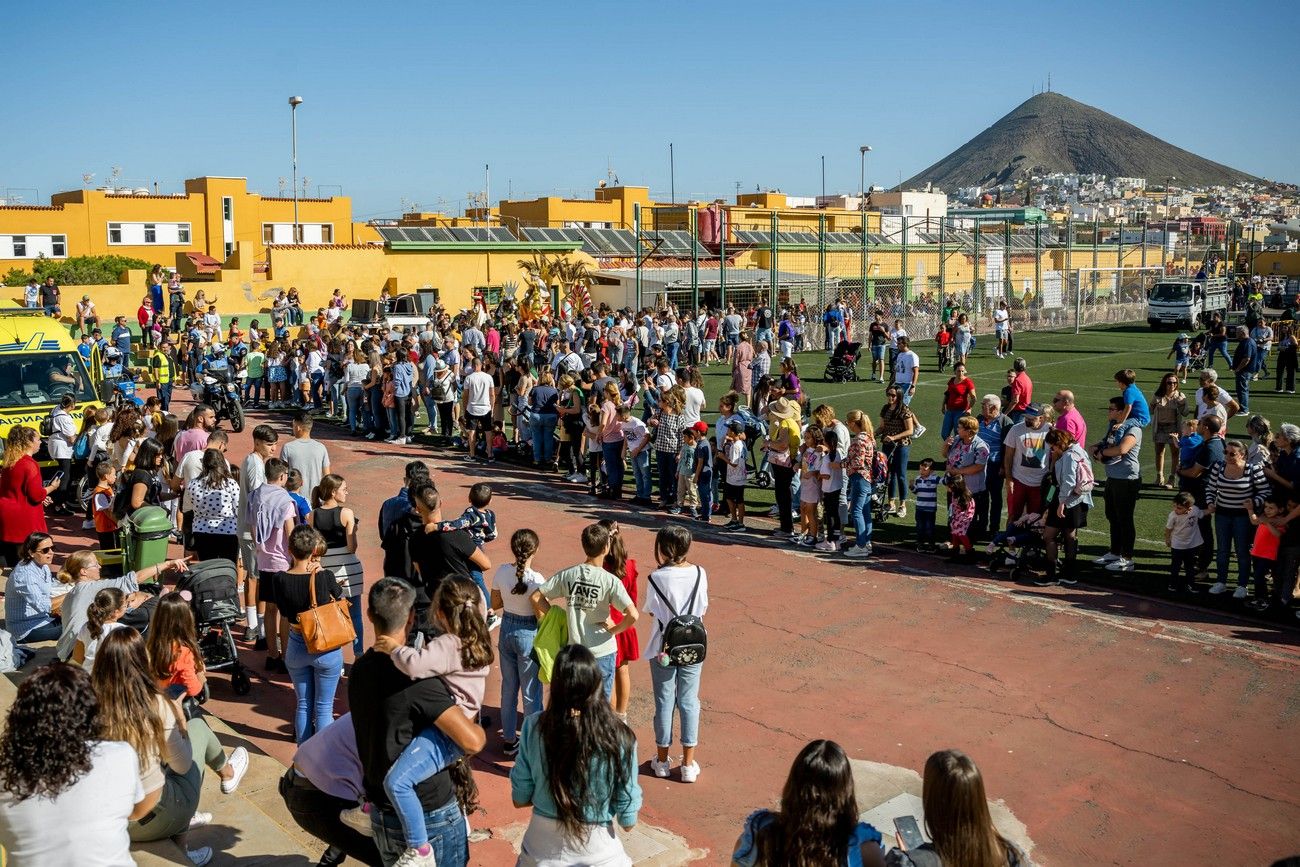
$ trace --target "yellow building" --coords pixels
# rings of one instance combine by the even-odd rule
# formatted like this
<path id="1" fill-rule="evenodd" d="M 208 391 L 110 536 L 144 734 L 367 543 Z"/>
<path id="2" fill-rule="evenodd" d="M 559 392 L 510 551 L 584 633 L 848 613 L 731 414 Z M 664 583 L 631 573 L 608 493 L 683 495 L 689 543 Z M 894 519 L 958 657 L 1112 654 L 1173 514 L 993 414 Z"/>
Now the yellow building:
<path id="1" fill-rule="evenodd" d="M 54 259 L 91 255 L 122 255 L 174 267 L 179 254 L 198 253 L 224 263 L 242 242 L 251 243 L 254 257 L 264 259 L 266 246 L 273 243 L 352 244 L 377 238 L 353 224 L 349 197 L 307 198 L 298 199 L 299 229 L 294 237 L 294 200 L 248 192 L 245 178 L 204 177 L 186 180 L 184 194 L 154 195 L 146 189 L 86 189 L 55 193 L 47 206 L 23 205 L 0 206 L 0 269 L 30 269 L 37 256 Z"/>

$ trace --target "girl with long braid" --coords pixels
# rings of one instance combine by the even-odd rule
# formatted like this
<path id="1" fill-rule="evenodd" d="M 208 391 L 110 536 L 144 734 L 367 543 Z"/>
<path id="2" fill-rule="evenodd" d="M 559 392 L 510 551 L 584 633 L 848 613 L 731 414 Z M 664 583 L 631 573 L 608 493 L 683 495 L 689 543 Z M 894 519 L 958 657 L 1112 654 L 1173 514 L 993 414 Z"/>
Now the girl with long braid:
<path id="1" fill-rule="evenodd" d="M 522 692 L 525 714 L 539 713 L 542 709 L 542 688 L 532 650 L 538 626 L 539 614 L 531 600 L 532 594 L 545 583 L 545 577 L 532 568 L 532 561 L 539 547 L 539 536 L 532 529 L 519 529 L 512 535 L 510 543 L 514 562 L 502 565 L 492 578 L 491 603 L 493 609 L 504 609 L 498 647 L 502 679 L 500 704 L 504 755 L 514 758 L 518 749 L 517 730 L 519 696 Z"/>

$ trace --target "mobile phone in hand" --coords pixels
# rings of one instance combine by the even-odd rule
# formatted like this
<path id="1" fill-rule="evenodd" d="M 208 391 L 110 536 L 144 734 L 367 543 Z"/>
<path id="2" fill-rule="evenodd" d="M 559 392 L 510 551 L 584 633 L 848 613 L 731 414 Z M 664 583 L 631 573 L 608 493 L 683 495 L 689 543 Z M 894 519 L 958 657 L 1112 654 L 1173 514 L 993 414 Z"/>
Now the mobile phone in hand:
<path id="1" fill-rule="evenodd" d="M 64 474 L 62 471 L 57 471 L 53 476 L 50 483 L 58 483 L 62 481 Z"/>
<path id="2" fill-rule="evenodd" d="M 906 851 L 912 851 L 924 845 L 924 840 L 915 816 L 908 815 L 895 818 L 894 822 L 901 847 Z"/>

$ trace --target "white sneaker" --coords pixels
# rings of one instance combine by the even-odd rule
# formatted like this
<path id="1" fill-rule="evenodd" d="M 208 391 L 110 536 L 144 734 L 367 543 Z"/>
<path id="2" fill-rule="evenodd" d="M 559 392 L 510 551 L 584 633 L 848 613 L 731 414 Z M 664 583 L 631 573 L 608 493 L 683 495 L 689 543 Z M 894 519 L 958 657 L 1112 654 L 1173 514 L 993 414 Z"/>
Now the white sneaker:
<path id="1" fill-rule="evenodd" d="M 990 542 L 985 548 L 985 553 L 991 555 L 996 551 L 997 547 L 996 543 Z"/>
<path id="2" fill-rule="evenodd" d="M 244 747 L 237 747 L 228 758 L 228 763 L 234 772 L 229 779 L 222 779 L 220 787 L 223 794 L 230 794 L 235 792 L 249 767 L 249 755 Z"/>
<path id="3" fill-rule="evenodd" d="M 768 513 L 768 517 L 776 518 L 780 516 L 779 509 L 777 506 L 774 506 L 769 509 Z"/>
<path id="4" fill-rule="evenodd" d="M 205 846 L 198 849 L 186 850 L 186 855 L 189 862 L 197 867 L 203 867 L 209 863 L 212 859 L 214 854 L 212 847 Z"/>
<path id="5" fill-rule="evenodd" d="M 666 760 L 661 762 L 656 759 L 651 759 L 651 769 L 656 777 L 665 779 L 669 777 L 670 773 L 670 763 Z"/>
<path id="6" fill-rule="evenodd" d="M 566 477 L 569 482 L 576 483 L 583 483 L 587 481 L 586 474 L 575 472 Z"/>
<path id="7" fill-rule="evenodd" d="M 698 762 L 693 762 L 688 765 L 683 763 L 680 767 L 680 775 L 682 783 L 694 783 L 698 778 L 700 772 L 700 768 Z"/>
<path id="8" fill-rule="evenodd" d="M 212 813 L 208 812 L 195 812 L 191 818 L 189 825 L 191 829 L 204 826 L 211 824 L 213 817 Z"/>
<path id="9" fill-rule="evenodd" d="M 815 544 L 814 550 L 825 552 L 838 552 L 838 546 L 836 542 L 828 540 Z"/>
<path id="10" fill-rule="evenodd" d="M 1126 572 L 1133 571 L 1134 567 L 1134 563 L 1127 559 L 1121 557 L 1111 562 L 1106 568 L 1108 571 L 1117 572 Z"/>
<path id="11" fill-rule="evenodd" d="M 1118 560 L 1123 559 L 1115 554 L 1108 552 L 1106 554 L 1093 560 L 1094 565 L 1107 565 Z"/>
<path id="12" fill-rule="evenodd" d="M 418 849 L 412 848 L 407 848 L 399 859 L 394 863 L 394 867 L 436 867 L 436 859 L 431 846 L 427 854 L 421 854 Z"/>
<path id="13" fill-rule="evenodd" d="M 408 438 L 404 437 L 399 437 L 392 441 L 395 444 L 400 445 L 404 445 L 408 444 Z"/>
<path id="14" fill-rule="evenodd" d="M 905 519 L 907 516 L 907 507 L 905 503 L 899 506 L 899 508 L 896 514 L 901 519 Z"/>
<path id="15" fill-rule="evenodd" d="M 350 809 L 342 810 L 339 815 L 339 820 L 346 826 L 367 837 L 373 837 L 373 831 L 368 804 L 362 804 Z"/>
<path id="16" fill-rule="evenodd" d="M 1244 586 L 1238 586 L 1233 594 L 1233 598 L 1239 600 L 1246 599 L 1248 596 L 1248 589 Z"/>
<path id="17" fill-rule="evenodd" d="M 1217 595 L 1227 592 L 1227 585 L 1223 582 L 1216 582 L 1208 591 L 1210 594 Z"/>
<path id="18" fill-rule="evenodd" d="M 857 559 L 864 559 L 871 556 L 871 552 L 869 547 L 860 547 L 853 545 L 843 552 L 846 557 Z"/>
<path id="19" fill-rule="evenodd" d="M 82 526 L 82 530 L 92 530 L 95 526 L 93 520 L 88 521 L 83 521 Z"/>

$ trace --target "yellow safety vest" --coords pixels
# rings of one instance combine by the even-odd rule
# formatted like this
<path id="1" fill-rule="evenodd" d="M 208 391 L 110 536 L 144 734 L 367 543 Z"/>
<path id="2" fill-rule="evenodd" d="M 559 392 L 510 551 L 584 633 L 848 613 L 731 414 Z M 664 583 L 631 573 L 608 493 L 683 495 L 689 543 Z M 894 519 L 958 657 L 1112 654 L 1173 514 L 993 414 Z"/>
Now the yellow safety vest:
<path id="1" fill-rule="evenodd" d="M 174 366 L 171 358 L 161 351 L 155 350 L 151 355 L 150 366 L 154 373 L 157 385 L 171 384 L 174 374 Z"/>

